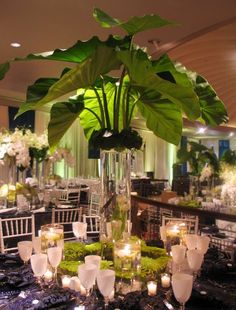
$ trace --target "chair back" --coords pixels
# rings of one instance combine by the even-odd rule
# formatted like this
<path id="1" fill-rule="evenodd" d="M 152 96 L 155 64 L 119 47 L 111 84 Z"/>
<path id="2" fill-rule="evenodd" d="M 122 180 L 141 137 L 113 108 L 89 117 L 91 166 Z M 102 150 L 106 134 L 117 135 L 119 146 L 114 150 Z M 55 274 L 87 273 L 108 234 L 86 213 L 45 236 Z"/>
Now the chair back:
<path id="1" fill-rule="evenodd" d="M 57 190 L 56 196 L 58 203 L 71 203 L 77 205 L 79 205 L 80 201 L 80 188 L 77 188 L 75 189 Z"/>
<path id="2" fill-rule="evenodd" d="M 99 215 L 100 213 L 101 194 L 94 192 L 91 195 L 91 197 L 89 205 L 88 215 Z"/>
<path id="3" fill-rule="evenodd" d="M 64 227 L 64 236 L 66 236 L 67 237 L 63 239 L 66 240 L 71 240 L 76 239 L 73 233 L 72 224 L 74 222 L 78 222 L 82 221 L 82 215 L 83 211 L 82 207 L 78 207 L 80 208 L 61 209 L 57 209 L 53 208 L 52 211 L 52 221 L 53 225 L 55 223 L 62 224 Z"/>
<path id="4" fill-rule="evenodd" d="M 100 232 L 100 216 L 96 215 L 85 215 L 84 213 L 83 218 L 83 222 L 86 223 L 87 223 L 87 236 L 93 239 L 94 238 L 99 238 Z"/>
<path id="5" fill-rule="evenodd" d="M 186 227 L 186 230 L 187 234 L 198 234 L 198 231 L 199 219 L 197 215 L 195 218 L 187 218 L 189 217 L 183 218 L 178 218 L 163 216 L 162 219 L 162 226 L 165 226 L 170 222 L 178 224 L 185 223 Z"/>
<path id="6" fill-rule="evenodd" d="M 0 218 L 0 241 L 1 253 L 12 252 L 17 250 L 17 242 L 21 241 L 24 239 L 32 240 L 35 236 L 35 221 L 34 214 L 30 215 L 32 216 L 23 217 L 5 218 Z"/>

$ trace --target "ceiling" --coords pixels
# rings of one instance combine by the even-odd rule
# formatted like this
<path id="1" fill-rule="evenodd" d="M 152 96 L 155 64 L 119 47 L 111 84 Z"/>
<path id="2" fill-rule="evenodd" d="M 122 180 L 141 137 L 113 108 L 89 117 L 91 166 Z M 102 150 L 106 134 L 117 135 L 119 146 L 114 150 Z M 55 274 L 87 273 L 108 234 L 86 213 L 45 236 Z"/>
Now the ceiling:
<path id="1" fill-rule="evenodd" d="M 164 18 L 180 23 L 177 27 L 170 26 L 142 33 L 136 37 L 136 41 L 139 45 L 148 47 L 149 53 L 156 57 L 161 53 L 167 52 L 171 58 L 181 62 L 189 69 L 197 72 L 205 77 L 212 85 L 225 104 L 229 115 L 228 129 L 217 128 L 212 134 L 219 134 L 219 130 L 227 136 L 230 130 L 236 133 L 236 26 L 236 0 L 230 0 L 135 0 L 122 0 L 116 1 L 99 0 L 0 0 L 0 64 L 17 56 L 24 56 L 30 53 L 37 53 L 54 50 L 56 48 L 68 48 L 78 40 L 86 40 L 95 34 L 104 39 L 111 33 L 119 33 L 117 29 L 102 29 L 92 17 L 92 11 L 94 7 L 100 8 L 112 16 L 124 20 L 136 15 L 157 14 Z M 0 105 L 19 105 L 19 101 L 24 100 L 27 86 L 32 83 L 39 77 L 58 76 L 64 66 L 57 62 L 50 63 L 35 61 L 33 62 L 22 62 L 13 64 L 6 78 L 0 82 Z M 9 45 L 13 42 L 20 42 L 22 47 L 14 48 Z M 187 123 L 189 132 L 198 125 Z"/>

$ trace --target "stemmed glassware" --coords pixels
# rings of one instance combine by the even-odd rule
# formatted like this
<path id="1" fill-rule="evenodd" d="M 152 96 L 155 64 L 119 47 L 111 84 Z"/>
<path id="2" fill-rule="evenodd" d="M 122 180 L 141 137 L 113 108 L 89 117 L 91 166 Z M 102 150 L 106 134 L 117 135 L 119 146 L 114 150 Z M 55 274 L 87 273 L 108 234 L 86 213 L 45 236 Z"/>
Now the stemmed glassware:
<path id="1" fill-rule="evenodd" d="M 99 270 L 97 274 L 97 283 L 99 291 L 100 291 L 104 298 L 105 304 L 105 309 L 107 309 L 109 301 L 109 297 L 111 294 L 114 288 L 115 278 L 115 271 L 113 270 L 107 269 L 105 270 Z"/>
<path id="2" fill-rule="evenodd" d="M 188 249 L 189 250 L 196 249 L 197 247 L 197 245 L 198 235 L 194 234 L 186 234 L 185 237 L 185 242 Z"/>
<path id="3" fill-rule="evenodd" d="M 57 268 L 59 265 L 62 259 L 62 248 L 57 246 L 56 247 L 52 247 L 47 249 L 48 259 L 50 264 L 54 270 L 54 280 L 55 284 L 58 284 L 57 279 Z"/>
<path id="4" fill-rule="evenodd" d="M 33 244 L 32 246 L 32 241 L 21 241 L 17 243 L 18 251 L 21 259 L 23 260 L 24 264 L 27 264 L 32 254 Z"/>
<path id="5" fill-rule="evenodd" d="M 180 304 L 180 308 L 181 310 L 185 310 L 185 303 L 187 302 L 191 295 L 193 284 L 193 276 L 188 274 L 181 273 L 177 273 L 172 276 L 172 286 L 175 298 Z"/>
<path id="6" fill-rule="evenodd" d="M 41 253 L 41 237 L 37 236 L 38 237 L 33 237 L 32 241 L 33 249 L 35 254 Z"/>
<path id="7" fill-rule="evenodd" d="M 42 253 L 37 253 L 39 254 L 33 254 L 30 259 L 31 261 L 31 267 L 35 276 L 36 276 L 37 280 L 41 287 L 41 277 L 45 274 L 47 270 L 48 260 L 47 255 Z"/>
<path id="8" fill-rule="evenodd" d="M 82 242 L 87 239 L 87 223 L 81 222 L 73 222 L 72 225 L 73 232 L 75 236 L 78 240 L 80 242 Z"/>
<path id="9" fill-rule="evenodd" d="M 201 251 L 202 252 L 204 253 L 202 254 L 206 254 L 206 253 L 209 247 L 210 239 L 208 236 L 198 236 L 197 241 L 197 249 Z"/>
<path id="10" fill-rule="evenodd" d="M 200 270 L 204 257 L 204 255 L 202 251 L 196 249 L 192 249 L 187 251 L 187 258 L 188 264 L 190 268 L 193 272 L 194 280 L 196 279 L 198 271 Z"/>
<path id="11" fill-rule="evenodd" d="M 41 207 L 43 205 L 44 197 L 45 193 L 44 195 L 44 190 L 43 192 L 42 190 L 38 192 L 38 197 L 40 204 Z"/>
<path id="12" fill-rule="evenodd" d="M 93 264 L 88 263 L 86 264 L 79 265 L 78 270 L 78 275 L 81 283 L 84 288 L 85 288 L 87 297 L 90 296 L 90 291 L 92 288 L 95 282 L 97 274 L 97 266 Z"/>
<path id="13" fill-rule="evenodd" d="M 182 270 L 181 269 L 181 264 L 183 264 L 185 257 L 186 251 L 186 247 L 182 245 L 175 245 L 171 247 L 171 249 L 173 261 L 177 266 L 178 267 L 178 271 Z"/>

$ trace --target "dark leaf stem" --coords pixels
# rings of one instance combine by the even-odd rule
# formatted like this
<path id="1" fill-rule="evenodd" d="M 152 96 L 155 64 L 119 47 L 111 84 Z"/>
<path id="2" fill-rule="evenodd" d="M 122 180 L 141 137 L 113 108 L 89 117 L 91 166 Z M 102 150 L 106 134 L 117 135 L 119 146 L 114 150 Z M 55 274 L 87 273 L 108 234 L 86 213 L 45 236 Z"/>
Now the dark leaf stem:
<path id="1" fill-rule="evenodd" d="M 126 99 L 125 104 L 126 102 L 125 121 L 125 126 L 123 127 L 128 128 L 130 123 L 129 122 L 129 112 L 130 98 L 130 94 L 131 86 L 129 86 L 126 93 Z"/>
<path id="2" fill-rule="evenodd" d="M 117 116 L 116 109 L 116 105 L 117 91 L 117 87 L 115 83 L 115 92 L 113 106 L 113 129 L 115 129 L 116 120 Z"/>
<path id="3" fill-rule="evenodd" d="M 92 87 L 96 95 L 98 101 L 101 114 L 101 128 L 105 128 L 105 121 L 104 110 L 101 99 L 97 90 L 95 87 Z"/>
<path id="4" fill-rule="evenodd" d="M 137 98 L 135 102 L 134 102 L 130 111 L 128 122 L 128 124 L 130 124 L 132 119 L 132 115 L 136 104 L 140 98 L 138 98 L 138 100 Z"/>
<path id="5" fill-rule="evenodd" d="M 110 129 L 111 129 L 110 116 L 109 118 L 108 106 L 107 99 L 104 87 L 104 80 L 102 76 L 101 75 L 102 81 L 102 93 L 103 97 L 104 109 L 106 121 L 107 128 Z"/>
<path id="6" fill-rule="evenodd" d="M 118 131 L 119 123 L 119 112 L 121 96 L 121 93 L 123 85 L 123 81 L 126 71 L 125 66 L 122 71 L 119 83 L 117 97 L 115 108 L 117 109 L 113 112 L 116 114 L 115 118 L 114 129 Z"/>

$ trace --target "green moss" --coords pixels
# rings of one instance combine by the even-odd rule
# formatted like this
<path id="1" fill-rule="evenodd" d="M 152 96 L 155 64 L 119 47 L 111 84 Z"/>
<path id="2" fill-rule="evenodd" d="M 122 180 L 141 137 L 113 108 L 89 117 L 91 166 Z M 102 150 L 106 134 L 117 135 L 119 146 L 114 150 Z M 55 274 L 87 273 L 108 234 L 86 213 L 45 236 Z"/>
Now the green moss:
<path id="1" fill-rule="evenodd" d="M 78 260 L 83 259 L 83 258 L 85 254 L 85 245 L 84 243 L 76 242 L 66 242 L 64 246 L 64 252 L 65 260 L 68 261 L 74 261 Z"/>
<path id="2" fill-rule="evenodd" d="M 164 271 L 170 258 L 168 256 L 162 257 L 157 258 L 155 259 L 148 257 L 144 256 L 146 257 L 141 257 L 141 278 L 145 279 L 146 278 L 155 278 L 157 274 L 159 274 Z"/>
<path id="3" fill-rule="evenodd" d="M 91 244 L 85 245 L 85 255 L 100 255 L 101 251 L 101 244 L 100 242 L 96 242 Z"/>
<path id="4" fill-rule="evenodd" d="M 146 244 L 142 245 L 141 246 L 141 252 L 142 256 L 147 256 L 153 258 L 158 258 L 162 256 L 167 256 L 166 251 L 165 249 L 160 248 L 151 246 L 147 246 Z"/>
<path id="5" fill-rule="evenodd" d="M 100 242 L 92 243 L 94 244 L 84 245 L 83 243 L 75 242 L 66 242 L 64 250 L 65 256 L 65 260 L 61 262 L 60 267 L 63 272 L 68 273 L 72 275 L 77 275 L 77 272 L 79 264 L 84 262 L 84 256 L 89 255 L 101 255 L 102 246 L 103 246 Z M 163 249 L 151 246 L 147 246 L 145 242 L 141 240 L 141 252 L 142 256 L 141 261 L 141 271 L 140 275 L 144 280 L 155 275 L 164 271 L 170 258 L 166 255 L 166 251 Z M 104 253 L 107 260 L 102 260 L 101 265 L 101 269 L 113 268 L 113 243 L 106 243 L 105 246 Z M 122 274 L 123 277 L 131 277 L 127 272 L 127 275 Z M 116 276 L 121 277 L 121 275 L 117 272 Z"/>
<path id="6" fill-rule="evenodd" d="M 59 266 L 60 270 L 65 273 L 72 275 L 77 275 L 78 271 L 78 266 L 84 262 L 78 261 L 64 261 L 66 260 L 62 261 L 61 262 Z"/>
<path id="7" fill-rule="evenodd" d="M 62 260 L 59 267 L 62 273 L 66 273 L 71 275 L 73 276 L 78 274 L 78 267 L 79 265 L 84 263 L 84 261 L 68 261 Z M 101 263 L 100 269 L 107 269 L 112 268 L 113 264 L 113 262 L 112 261 L 102 260 Z"/>

